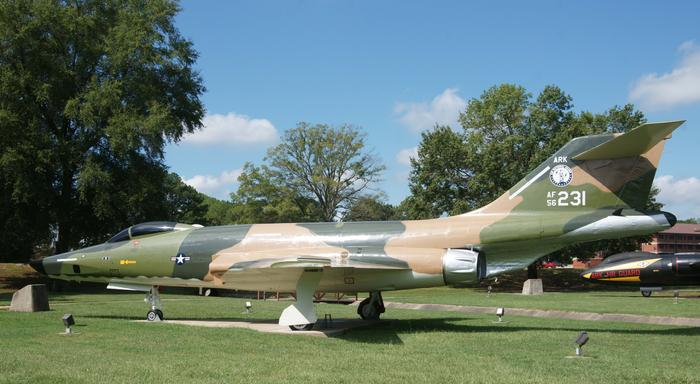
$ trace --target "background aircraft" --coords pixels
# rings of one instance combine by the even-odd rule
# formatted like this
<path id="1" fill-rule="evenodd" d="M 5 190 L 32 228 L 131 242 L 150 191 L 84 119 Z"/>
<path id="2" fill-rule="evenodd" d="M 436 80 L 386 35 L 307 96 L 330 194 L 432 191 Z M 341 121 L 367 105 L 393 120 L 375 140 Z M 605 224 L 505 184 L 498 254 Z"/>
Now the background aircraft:
<path id="1" fill-rule="evenodd" d="M 376 319 L 384 312 L 381 291 L 446 285 L 463 286 L 477 283 L 482 278 L 525 267 L 542 256 L 574 243 L 648 234 L 674 226 L 676 219 L 671 213 L 643 211 L 666 140 L 682 121 L 642 125 L 624 134 L 609 134 L 580 137 L 569 142 L 494 202 L 472 212 L 447 218 L 410 221 L 239 225 L 207 227 L 166 222 L 143 223 L 125 229 L 103 244 L 50 257 L 31 263 L 36 269 L 55 279 L 109 283 L 108 288 L 147 291 L 151 307 L 147 319 L 164 318 L 159 303 L 157 286 L 209 287 L 250 290 L 296 292 L 296 302 L 283 311 L 278 322 L 294 329 L 310 329 L 317 319 L 313 302 L 313 292 L 370 292 L 370 296 L 359 305 L 358 312 L 363 319 Z"/>
<path id="2" fill-rule="evenodd" d="M 581 276 L 586 279 L 599 283 L 631 285 L 639 285 L 641 294 L 646 297 L 651 296 L 652 292 L 661 290 L 663 287 L 672 286 L 700 285 L 700 253 L 657 254 L 645 252 L 630 252 L 610 256 L 597 266 L 584 272 Z"/>

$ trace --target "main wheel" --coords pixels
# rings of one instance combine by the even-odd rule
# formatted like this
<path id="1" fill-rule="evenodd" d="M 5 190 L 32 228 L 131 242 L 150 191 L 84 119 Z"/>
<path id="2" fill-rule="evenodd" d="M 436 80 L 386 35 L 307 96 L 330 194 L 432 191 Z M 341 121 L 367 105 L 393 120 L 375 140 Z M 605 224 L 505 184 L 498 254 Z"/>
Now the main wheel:
<path id="1" fill-rule="evenodd" d="M 357 312 L 363 320 L 378 320 L 380 316 L 380 312 L 378 307 L 371 304 L 370 301 L 370 297 L 362 301 L 359 306 Z"/>
<path id="2" fill-rule="evenodd" d="M 309 324 L 289 325 L 289 328 L 293 331 L 308 331 L 312 329 L 314 325 L 314 323 L 309 323 Z"/>
<path id="3" fill-rule="evenodd" d="M 161 320 L 163 319 L 163 315 L 162 311 L 158 310 L 149 310 L 147 314 L 147 320 L 150 321 L 154 321 Z"/>
<path id="4" fill-rule="evenodd" d="M 641 293 L 643 297 L 650 297 L 652 295 L 652 291 L 644 290 L 642 290 Z"/>

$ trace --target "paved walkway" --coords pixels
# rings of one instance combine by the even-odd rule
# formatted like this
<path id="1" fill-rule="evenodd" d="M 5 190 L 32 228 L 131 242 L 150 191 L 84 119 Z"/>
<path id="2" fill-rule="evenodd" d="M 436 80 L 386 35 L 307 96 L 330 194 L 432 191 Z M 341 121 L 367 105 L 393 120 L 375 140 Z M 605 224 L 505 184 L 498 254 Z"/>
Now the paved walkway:
<path id="1" fill-rule="evenodd" d="M 296 335 L 301 336 L 332 337 L 341 335 L 352 329 L 372 325 L 377 321 L 368 321 L 357 319 L 335 319 L 324 328 L 324 320 L 320 319 L 312 330 L 308 331 L 292 331 L 289 327 L 280 325 L 275 322 L 256 322 L 234 321 L 185 320 L 167 320 L 160 322 L 151 322 L 144 320 L 135 321 L 154 325 L 161 324 L 175 324 L 201 327 L 220 328 L 244 328 L 266 333 L 272 333 Z"/>
<path id="2" fill-rule="evenodd" d="M 548 310 L 513 308 L 505 308 L 506 315 L 546 318 L 557 318 L 575 320 L 602 321 L 614 321 L 649 324 L 683 326 L 700 327 L 700 318 L 637 315 L 629 314 L 619 314 Z M 385 307 L 395 309 L 420 310 L 445 311 L 469 313 L 488 314 L 495 315 L 497 307 L 462 306 L 458 305 L 436 304 L 418 304 L 389 302 L 385 302 Z"/>

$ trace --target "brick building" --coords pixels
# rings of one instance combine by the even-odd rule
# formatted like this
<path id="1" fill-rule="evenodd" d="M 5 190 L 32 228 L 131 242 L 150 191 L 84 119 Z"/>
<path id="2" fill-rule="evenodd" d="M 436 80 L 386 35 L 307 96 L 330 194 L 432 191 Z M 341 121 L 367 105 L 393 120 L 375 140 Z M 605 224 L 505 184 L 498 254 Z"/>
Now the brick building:
<path id="1" fill-rule="evenodd" d="M 670 253 L 693 252 L 700 252 L 700 224 L 691 224 L 679 223 L 667 230 L 654 234 L 651 242 L 642 244 L 642 251 L 656 253 Z"/>

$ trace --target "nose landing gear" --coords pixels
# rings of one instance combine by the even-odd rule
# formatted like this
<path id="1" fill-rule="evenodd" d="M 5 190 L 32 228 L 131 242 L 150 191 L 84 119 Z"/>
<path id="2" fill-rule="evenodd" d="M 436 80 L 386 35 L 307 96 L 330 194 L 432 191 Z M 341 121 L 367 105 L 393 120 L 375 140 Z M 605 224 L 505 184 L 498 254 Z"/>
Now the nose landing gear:
<path id="1" fill-rule="evenodd" d="M 160 321 L 164 320 L 164 316 L 161 309 L 161 303 L 159 293 L 158 286 L 152 286 L 150 291 L 146 295 L 144 301 L 148 302 L 152 309 L 148 311 L 147 316 L 147 321 Z"/>

